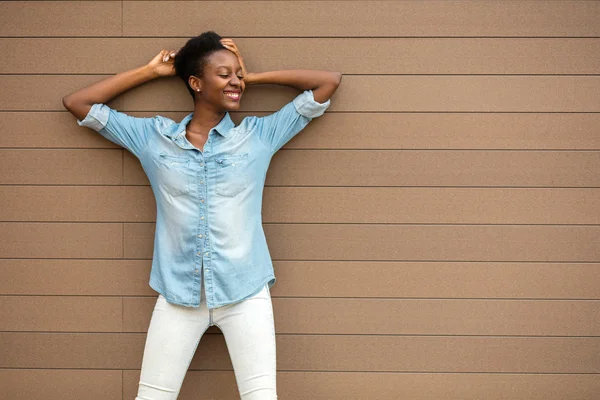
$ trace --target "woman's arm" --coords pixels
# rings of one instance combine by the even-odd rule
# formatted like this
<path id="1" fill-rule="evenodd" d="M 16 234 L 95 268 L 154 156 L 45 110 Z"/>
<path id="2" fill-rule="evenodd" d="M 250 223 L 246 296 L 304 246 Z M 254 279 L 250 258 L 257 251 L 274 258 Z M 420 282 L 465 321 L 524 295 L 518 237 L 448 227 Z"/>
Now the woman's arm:
<path id="1" fill-rule="evenodd" d="M 175 51 L 162 50 L 159 54 L 152 59 L 148 64 L 125 72 L 120 73 L 83 88 L 62 98 L 64 107 L 80 120 L 85 118 L 94 103 L 105 103 L 126 91 L 158 77 L 163 76 L 175 75 L 174 64 Z"/>
<path id="2" fill-rule="evenodd" d="M 336 90 L 341 82 L 342 74 L 338 72 L 311 70 L 284 70 L 258 73 L 248 73 L 245 79 L 246 84 L 274 84 L 290 86 L 300 90 L 312 90 L 315 101 L 322 103 L 328 100 Z"/>
<path id="3" fill-rule="evenodd" d="M 222 44 L 236 55 L 238 59 L 243 72 L 244 80 L 245 84 L 274 84 L 290 86 L 300 90 L 312 90 L 315 101 L 322 103 L 328 100 L 336 90 L 340 83 L 342 78 L 342 74 L 338 72 L 311 70 L 289 70 L 255 73 L 247 73 L 242 56 L 234 42 L 230 39 L 222 39 Z"/>

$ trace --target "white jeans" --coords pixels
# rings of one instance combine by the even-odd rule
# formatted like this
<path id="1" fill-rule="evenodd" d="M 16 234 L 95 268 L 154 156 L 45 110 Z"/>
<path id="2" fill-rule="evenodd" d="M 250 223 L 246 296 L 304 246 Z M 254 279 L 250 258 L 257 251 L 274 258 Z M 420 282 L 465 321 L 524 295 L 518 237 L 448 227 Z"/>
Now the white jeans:
<path id="1" fill-rule="evenodd" d="M 168 303 L 162 295 L 159 296 L 152 315 L 145 346 L 138 392 L 136 400 L 173 400 L 177 399 L 183 380 L 201 338 L 210 325 L 216 325 L 223 332 L 234 370 L 240 396 L 242 400 L 276 400 L 276 351 L 273 315 L 270 293 L 267 284 L 258 294 L 241 302 L 209 310 L 204 299 L 197 309 Z"/>

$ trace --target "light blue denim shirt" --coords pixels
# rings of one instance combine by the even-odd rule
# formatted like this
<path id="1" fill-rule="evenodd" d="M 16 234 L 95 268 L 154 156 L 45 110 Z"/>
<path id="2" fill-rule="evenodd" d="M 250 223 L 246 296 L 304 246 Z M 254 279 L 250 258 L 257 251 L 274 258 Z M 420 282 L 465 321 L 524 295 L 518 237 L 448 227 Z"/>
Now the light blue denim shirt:
<path id="1" fill-rule="evenodd" d="M 272 155 L 313 119 L 323 114 L 331 102 L 319 103 L 314 100 L 312 91 L 305 91 L 277 112 L 265 117 L 247 117 L 236 127 L 228 114 L 211 130 L 202 152 L 186 139 L 186 126 L 194 114 L 188 115 L 179 123 L 161 116 L 150 118 L 136 118 L 114 110 L 103 104 L 95 104 L 80 125 L 94 129 L 109 140 L 126 148 L 138 158 L 149 180 L 156 200 L 157 212 L 150 286 L 165 297 L 168 302 L 191 307 L 199 306 L 203 278 L 207 308 L 214 308 L 241 301 L 257 293 L 267 284 L 272 287 L 276 280 L 262 225 L 262 197 L 266 174 Z"/>

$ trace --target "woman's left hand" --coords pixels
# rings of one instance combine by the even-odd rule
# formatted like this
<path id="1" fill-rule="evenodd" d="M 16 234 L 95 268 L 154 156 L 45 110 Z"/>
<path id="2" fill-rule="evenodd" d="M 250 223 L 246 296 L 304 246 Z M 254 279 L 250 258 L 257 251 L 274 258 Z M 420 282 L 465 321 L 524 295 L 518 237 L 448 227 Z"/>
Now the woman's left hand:
<path id="1" fill-rule="evenodd" d="M 232 39 L 225 38 L 221 39 L 221 43 L 225 48 L 235 54 L 238 59 L 238 61 L 242 70 L 243 81 L 244 80 L 245 81 L 248 75 L 248 73 L 245 66 L 243 58 L 239 50 L 235 44 Z"/>

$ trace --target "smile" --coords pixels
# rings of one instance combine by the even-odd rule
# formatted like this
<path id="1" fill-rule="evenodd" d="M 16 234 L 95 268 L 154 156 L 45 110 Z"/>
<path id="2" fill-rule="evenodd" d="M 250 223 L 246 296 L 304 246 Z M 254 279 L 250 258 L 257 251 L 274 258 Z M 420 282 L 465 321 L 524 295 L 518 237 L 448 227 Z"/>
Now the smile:
<path id="1" fill-rule="evenodd" d="M 233 100 L 239 100 L 241 93 L 239 92 L 224 92 L 227 97 Z"/>

